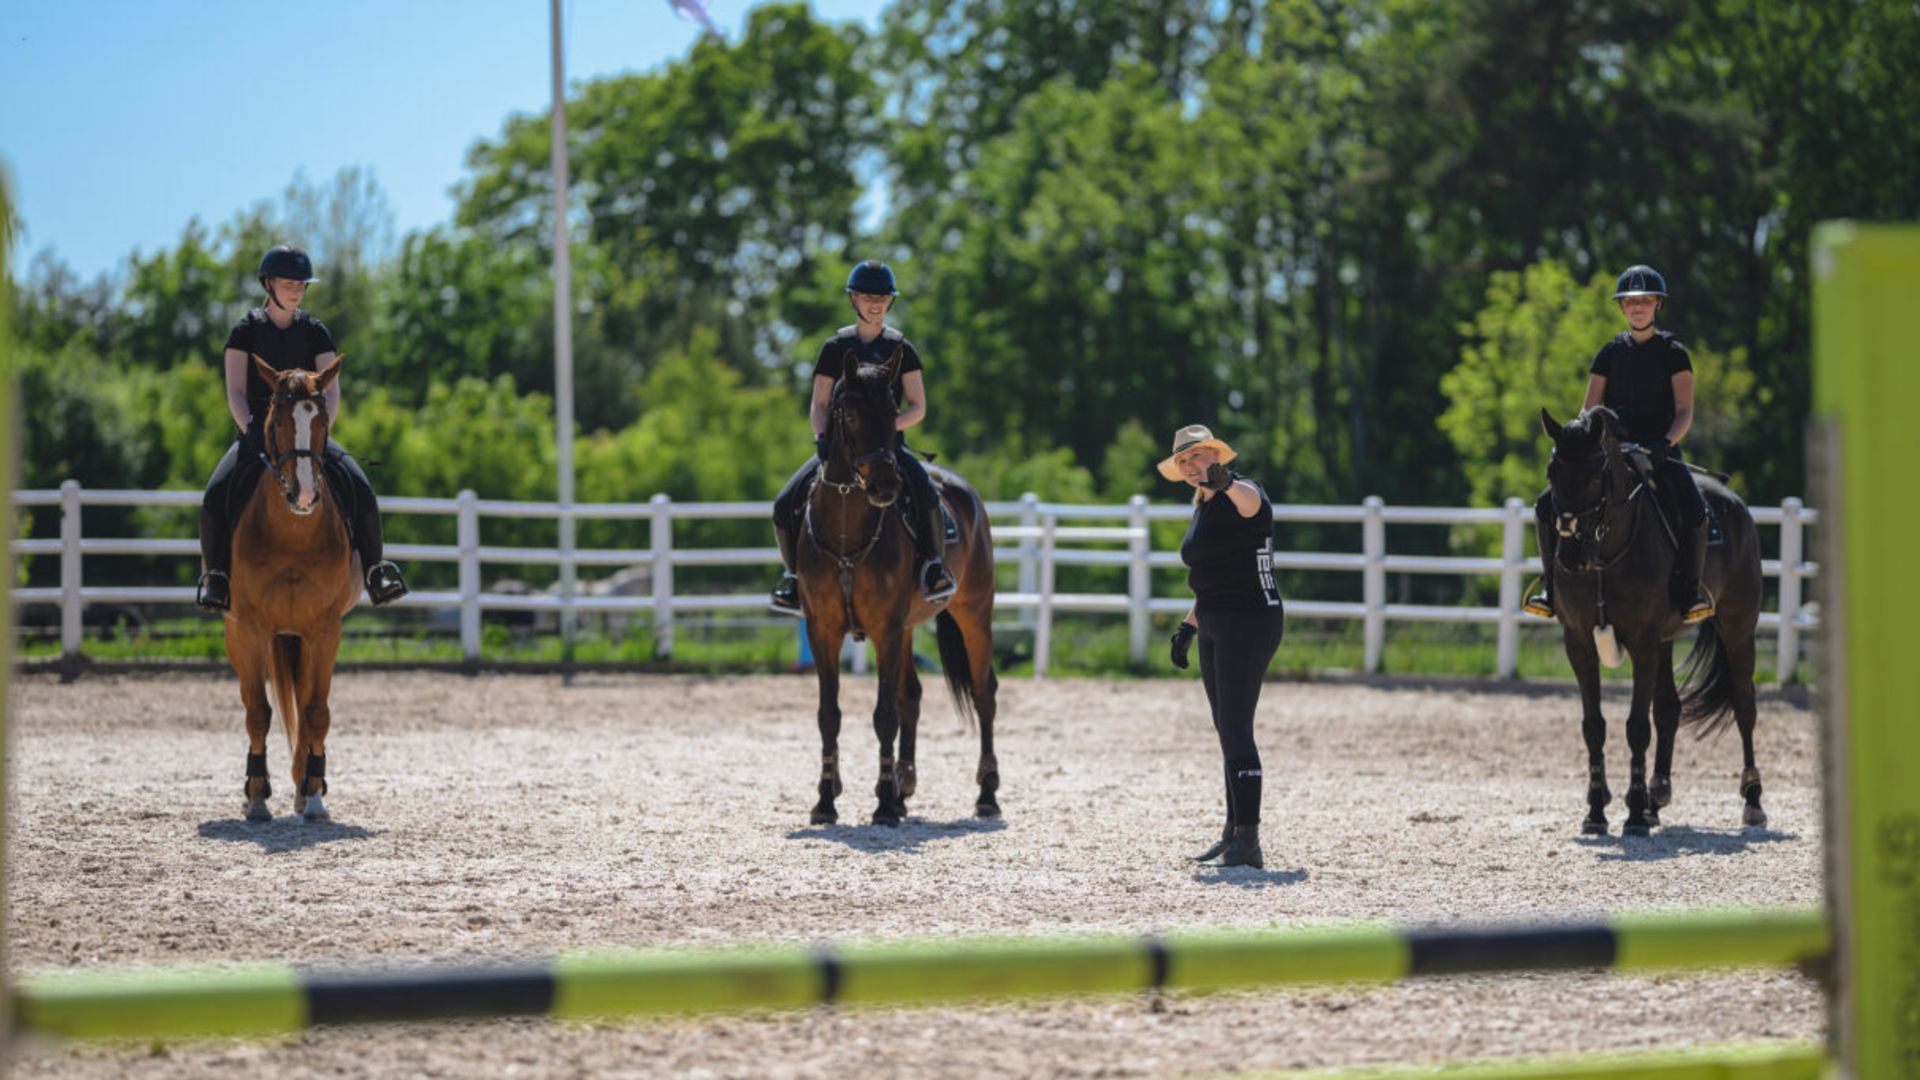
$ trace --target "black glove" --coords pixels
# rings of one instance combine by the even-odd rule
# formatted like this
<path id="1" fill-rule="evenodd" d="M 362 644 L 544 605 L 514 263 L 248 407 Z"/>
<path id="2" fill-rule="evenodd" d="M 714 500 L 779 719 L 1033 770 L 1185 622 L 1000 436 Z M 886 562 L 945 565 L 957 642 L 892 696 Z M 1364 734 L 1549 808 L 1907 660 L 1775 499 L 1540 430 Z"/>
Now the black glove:
<path id="1" fill-rule="evenodd" d="M 1225 490 L 1232 484 L 1232 474 L 1220 462 L 1215 462 L 1209 466 L 1205 479 L 1200 486 L 1217 493 Z"/>
<path id="2" fill-rule="evenodd" d="M 824 463 L 829 459 L 831 443 L 829 438 L 824 435 L 815 436 L 814 443 L 817 456 L 820 462 Z"/>
<path id="3" fill-rule="evenodd" d="M 1170 638 L 1170 660 L 1174 667 L 1185 670 L 1189 665 L 1189 653 L 1193 639 L 1197 634 L 1197 626 L 1183 620 Z"/>

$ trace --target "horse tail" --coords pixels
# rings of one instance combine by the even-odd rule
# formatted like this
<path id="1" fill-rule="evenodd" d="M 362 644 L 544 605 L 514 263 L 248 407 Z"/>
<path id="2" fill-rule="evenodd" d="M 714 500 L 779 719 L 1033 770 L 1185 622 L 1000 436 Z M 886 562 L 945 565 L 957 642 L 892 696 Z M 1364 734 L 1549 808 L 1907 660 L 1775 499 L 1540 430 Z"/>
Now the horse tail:
<path id="1" fill-rule="evenodd" d="M 280 714 L 291 752 L 296 756 L 304 739 L 295 688 L 295 674 L 299 669 L 302 645 L 301 639 L 292 635 L 276 634 L 270 640 L 268 674 L 275 705 Z"/>
<path id="2" fill-rule="evenodd" d="M 1710 619 L 1700 624 L 1697 639 L 1681 669 L 1682 704 L 1681 721 L 1683 725 L 1702 725 L 1697 737 L 1703 738 L 1716 734 L 1725 728 L 1733 716 L 1734 691 L 1735 681 L 1729 656 L 1717 630 L 1717 620 Z"/>
<path id="3" fill-rule="evenodd" d="M 957 710 L 970 729 L 976 726 L 971 668 L 964 635 L 956 619 L 944 608 L 936 616 L 936 634 L 940 657 L 946 680 Z"/>

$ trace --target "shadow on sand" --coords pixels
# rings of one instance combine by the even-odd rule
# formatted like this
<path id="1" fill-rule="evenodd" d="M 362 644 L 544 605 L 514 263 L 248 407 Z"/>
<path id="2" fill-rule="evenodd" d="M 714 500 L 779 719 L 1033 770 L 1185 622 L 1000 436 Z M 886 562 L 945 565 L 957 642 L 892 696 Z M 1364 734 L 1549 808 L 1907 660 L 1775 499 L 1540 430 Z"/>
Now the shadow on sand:
<path id="1" fill-rule="evenodd" d="M 296 814 L 285 814 L 266 822 L 255 823 L 237 819 L 219 819 L 202 822 L 198 827 L 198 834 L 203 838 L 227 842 L 256 844 L 263 853 L 274 854 L 304 850 L 328 843 L 367 839 L 382 834 L 378 831 L 332 821 L 306 822 Z"/>
<path id="2" fill-rule="evenodd" d="M 1007 827 L 1003 817 L 967 817 L 946 821 L 930 821 L 910 815 L 898 827 L 891 827 L 860 823 L 844 823 L 795 829 L 784 835 L 788 840 L 824 840 L 841 844 L 852 850 L 867 852 L 917 851 L 928 844 L 999 832 Z"/>
<path id="3" fill-rule="evenodd" d="M 1695 855 L 1733 855 L 1745 852 L 1756 846 L 1798 840 L 1798 834 L 1763 828 L 1737 827 L 1717 829 L 1679 825 L 1657 828 L 1647 837 L 1612 835 L 1575 838 L 1575 844 L 1595 852 L 1600 861 L 1648 862 Z"/>

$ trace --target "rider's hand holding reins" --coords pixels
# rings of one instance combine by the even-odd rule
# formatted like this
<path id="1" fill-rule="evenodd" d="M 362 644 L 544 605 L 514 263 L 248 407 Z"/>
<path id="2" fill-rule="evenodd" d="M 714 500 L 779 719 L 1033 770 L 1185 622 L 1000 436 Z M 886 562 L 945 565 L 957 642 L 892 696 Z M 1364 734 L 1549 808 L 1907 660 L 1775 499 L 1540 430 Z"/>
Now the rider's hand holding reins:
<path id="1" fill-rule="evenodd" d="M 1185 670 L 1189 665 L 1189 653 L 1192 642 L 1197 633 L 1197 628 L 1194 624 L 1183 620 L 1170 638 L 1170 661 L 1177 668 Z"/>

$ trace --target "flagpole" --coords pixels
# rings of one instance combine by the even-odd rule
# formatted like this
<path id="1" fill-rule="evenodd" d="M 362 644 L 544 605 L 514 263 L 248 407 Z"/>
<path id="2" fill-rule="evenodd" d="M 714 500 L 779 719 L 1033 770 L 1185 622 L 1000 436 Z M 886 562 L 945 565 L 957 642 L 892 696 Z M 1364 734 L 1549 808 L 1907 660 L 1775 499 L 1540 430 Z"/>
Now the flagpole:
<path id="1" fill-rule="evenodd" d="M 568 209 L 568 166 L 566 143 L 563 41 L 561 0 L 550 0 L 552 101 L 551 114 L 551 167 L 554 196 L 554 248 L 553 263 L 556 433 L 558 500 L 563 512 L 571 509 L 574 499 L 573 425 L 574 421 Z M 572 661 L 576 624 L 573 602 L 576 589 L 576 569 L 572 560 L 575 538 L 575 520 L 565 512 L 559 521 L 561 624 L 564 662 Z"/>

